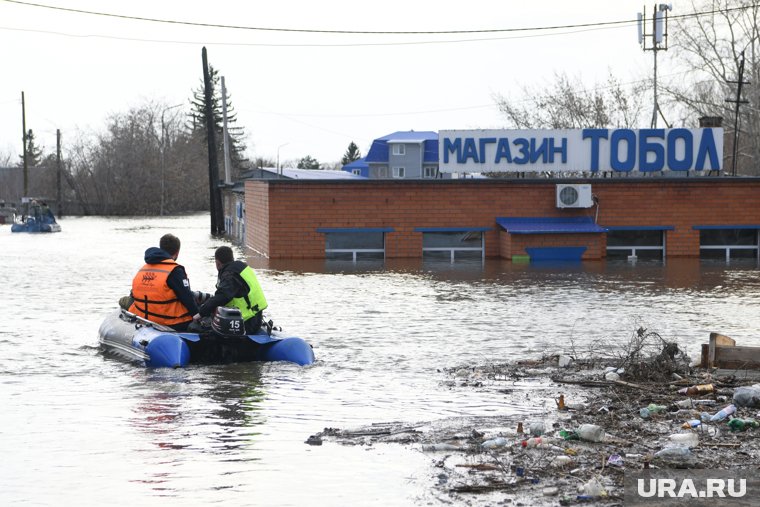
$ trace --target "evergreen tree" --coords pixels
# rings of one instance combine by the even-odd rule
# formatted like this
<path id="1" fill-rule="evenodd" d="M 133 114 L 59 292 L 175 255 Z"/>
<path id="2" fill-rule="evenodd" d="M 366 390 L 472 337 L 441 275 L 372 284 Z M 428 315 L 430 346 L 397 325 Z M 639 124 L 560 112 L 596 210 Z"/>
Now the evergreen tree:
<path id="1" fill-rule="evenodd" d="M 307 155 L 300 159 L 297 165 L 297 168 L 302 169 L 320 169 L 320 165 L 318 161 L 309 155 Z"/>
<path id="2" fill-rule="evenodd" d="M 232 104 L 231 95 L 228 90 L 227 97 L 227 128 L 229 136 L 229 150 L 233 173 L 237 176 L 247 161 L 244 157 L 246 146 L 244 140 L 245 135 L 244 128 L 236 125 L 237 115 Z M 219 165 L 221 169 L 224 163 L 223 134 L 223 114 L 221 84 L 221 77 L 218 70 L 209 64 L 209 70 L 211 85 L 211 107 L 215 125 Z M 205 115 L 206 104 L 204 83 L 201 78 L 201 84 L 194 92 L 191 101 L 191 110 L 189 117 L 188 127 L 193 135 L 202 135 L 203 140 L 207 139 Z"/>
<path id="3" fill-rule="evenodd" d="M 42 148 L 38 147 L 35 141 L 35 137 L 32 129 L 29 129 L 25 137 L 27 164 L 28 167 L 34 167 L 40 164 L 43 157 L 43 152 Z M 23 167 L 23 155 L 19 155 L 20 160 L 19 167 Z"/>
<path id="4" fill-rule="evenodd" d="M 346 165 L 359 159 L 362 157 L 361 153 L 359 149 L 356 144 L 352 141 L 349 145 L 346 152 L 341 160 L 341 165 Z"/>

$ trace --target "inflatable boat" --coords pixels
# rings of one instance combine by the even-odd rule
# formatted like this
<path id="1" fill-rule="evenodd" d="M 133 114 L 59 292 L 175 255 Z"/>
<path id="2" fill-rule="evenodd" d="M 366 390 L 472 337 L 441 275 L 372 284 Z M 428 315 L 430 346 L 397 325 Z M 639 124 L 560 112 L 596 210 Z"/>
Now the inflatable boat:
<path id="1" fill-rule="evenodd" d="M 45 201 L 27 197 L 22 197 L 23 214 L 17 215 L 11 227 L 11 232 L 27 232 L 31 233 L 48 232 L 61 232 L 61 227 L 57 222 L 52 212 L 45 202 Z"/>
<path id="2" fill-rule="evenodd" d="M 104 353 L 140 363 L 148 367 L 166 367 L 177 368 L 193 364 L 223 364 L 237 362 L 264 361 L 287 361 L 302 365 L 312 364 L 315 359 L 311 346 L 301 338 L 284 336 L 281 331 L 266 325 L 255 335 L 225 333 L 216 327 L 198 332 L 178 332 L 170 328 L 151 322 L 120 308 L 107 316 L 99 328 L 99 341 Z"/>

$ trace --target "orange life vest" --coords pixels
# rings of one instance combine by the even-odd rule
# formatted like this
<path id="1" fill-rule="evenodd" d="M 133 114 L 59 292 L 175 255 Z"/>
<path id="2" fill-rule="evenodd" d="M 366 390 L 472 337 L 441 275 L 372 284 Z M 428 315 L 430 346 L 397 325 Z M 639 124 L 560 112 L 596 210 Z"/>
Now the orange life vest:
<path id="1" fill-rule="evenodd" d="M 132 283 L 132 296 L 135 302 L 129 307 L 130 312 L 156 323 L 169 326 L 191 321 L 193 316 L 177 297 L 175 293 L 167 284 L 168 277 L 177 264 L 173 259 L 167 259 L 155 264 L 147 264 L 142 267 L 135 276 Z"/>

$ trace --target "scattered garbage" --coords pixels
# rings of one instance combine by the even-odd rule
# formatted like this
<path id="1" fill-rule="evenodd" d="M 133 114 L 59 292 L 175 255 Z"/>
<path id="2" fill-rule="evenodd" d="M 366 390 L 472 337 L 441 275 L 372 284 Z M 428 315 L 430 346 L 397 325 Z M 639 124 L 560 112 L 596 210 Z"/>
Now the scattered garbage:
<path id="1" fill-rule="evenodd" d="M 577 431 L 580 440 L 591 442 L 600 442 L 604 440 L 605 436 L 605 430 L 600 426 L 593 424 L 582 424 Z"/>
<path id="2" fill-rule="evenodd" d="M 737 418 L 733 418 L 727 423 L 731 431 L 743 431 L 760 427 L 760 423 L 754 419 L 749 418 L 745 419 Z"/>
<path id="3" fill-rule="evenodd" d="M 760 385 L 754 385 L 752 386 L 746 386 L 737 388 L 733 395 L 733 401 L 735 405 L 742 407 L 749 407 L 756 408 L 760 407 Z"/>
<path id="4" fill-rule="evenodd" d="M 497 438 L 484 441 L 481 445 L 482 448 L 487 449 L 492 449 L 506 446 L 508 442 L 506 438 L 502 437 L 497 437 Z"/>
<path id="5" fill-rule="evenodd" d="M 653 462 L 665 466 L 676 468 L 689 468 L 696 465 L 696 459 L 689 448 L 686 446 L 669 446 L 655 453 L 653 457 Z"/>
<path id="6" fill-rule="evenodd" d="M 691 448 L 696 447 L 699 443 L 699 438 L 697 434 L 692 432 L 687 433 L 681 433 L 673 434 L 668 437 L 671 443 L 677 446 L 683 446 Z"/>
<path id="7" fill-rule="evenodd" d="M 396 422 L 368 427 L 363 431 L 333 431 L 323 434 L 347 445 L 371 445 L 375 442 L 413 444 L 424 452 L 441 452 L 432 458 L 437 472 L 430 483 L 453 494 L 505 491 L 507 503 L 529 505 L 620 504 L 623 498 L 623 480 L 628 472 L 667 468 L 695 468 L 716 470 L 755 469 L 760 451 L 760 384 L 742 386 L 754 382 L 734 371 L 719 376 L 715 370 L 693 371 L 681 348 L 649 331 L 638 329 L 627 355 L 613 360 L 574 354 L 479 367 L 470 365 L 446 371 L 453 379 L 446 388 L 478 390 L 508 396 L 510 405 L 526 408 L 519 414 L 454 418 L 417 424 L 415 429 Z M 473 371 L 479 371 L 482 382 L 471 383 Z M 445 481 L 436 479 L 443 468 Z M 611 373 L 623 379 L 611 382 Z"/>
<path id="8" fill-rule="evenodd" d="M 687 387 L 678 390 L 678 393 L 684 395 L 693 396 L 706 394 L 714 392 L 714 386 L 711 384 L 702 384 L 704 385 L 699 385 Z"/>
<path id="9" fill-rule="evenodd" d="M 719 411 L 710 418 L 710 422 L 716 422 L 721 421 L 725 419 L 736 412 L 736 406 L 732 404 L 725 407 Z"/>

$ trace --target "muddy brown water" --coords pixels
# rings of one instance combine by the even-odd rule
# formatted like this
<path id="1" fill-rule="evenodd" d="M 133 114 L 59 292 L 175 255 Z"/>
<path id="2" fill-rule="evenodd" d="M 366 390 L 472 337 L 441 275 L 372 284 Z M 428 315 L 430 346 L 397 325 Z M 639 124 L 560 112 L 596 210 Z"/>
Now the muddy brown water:
<path id="1" fill-rule="evenodd" d="M 439 501 L 429 492 L 436 482 L 434 459 L 414 446 L 395 444 L 369 446 L 305 445 L 307 437 L 327 427 L 358 427 L 376 422 L 444 421 L 451 418 L 513 416 L 533 411 L 525 397 L 447 388 L 444 368 L 535 357 L 601 341 L 623 343 L 640 324 L 682 344 L 695 356 L 711 331 L 720 331 L 744 345 L 760 345 L 760 271 L 754 263 L 729 265 L 670 259 L 666 264 L 588 263 L 576 265 L 524 265 L 488 259 L 484 265 L 427 265 L 417 261 L 388 262 L 383 266 L 330 265 L 323 262 L 253 261 L 270 304 L 269 316 L 287 331 L 312 343 L 318 362 L 306 369 L 283 363 L 193 367 L 180 370 L 151 370 L 102 356 L 97 345 L 97 326 L 126 291 L 147 247 L 156 245 L 161 234 L 172 231 L 183 240 L 179 260 L 186 266 L 193 289 L 211 291 L 215 278 L 213 250 L 226 242 L 210 237 L 206 215 L 157 218 L 63 218 L 61 234 L 11 234 L 9 226 L 0 226 L 0 401 L 0 452 L 0 505 L 178 505 L 218 503 L 224 505 L 421 505 Z"/>

